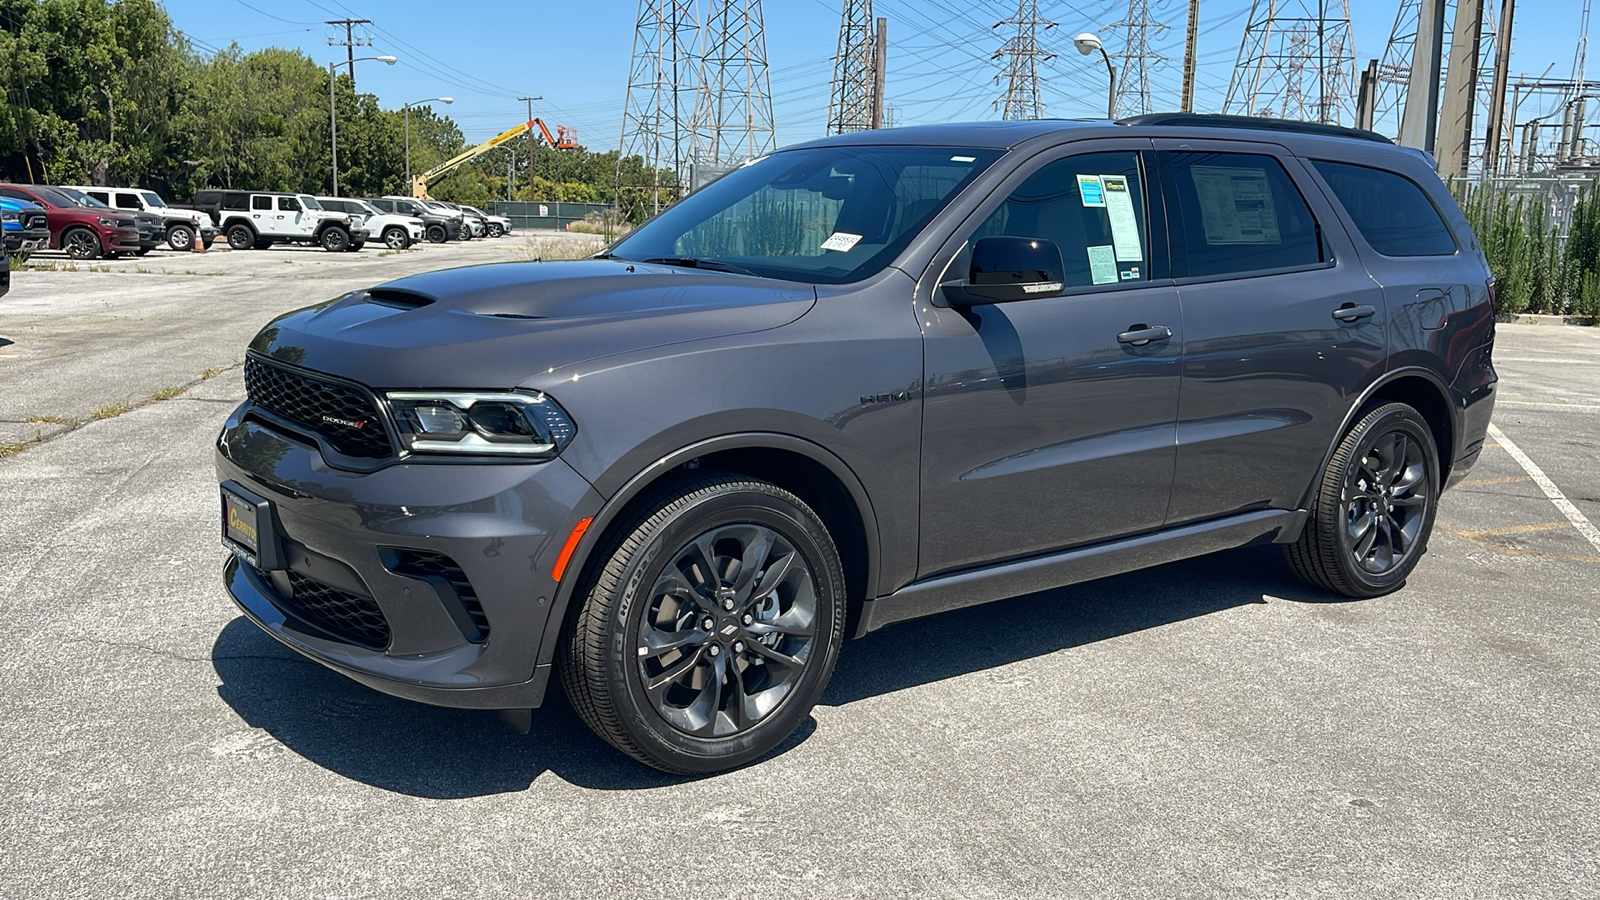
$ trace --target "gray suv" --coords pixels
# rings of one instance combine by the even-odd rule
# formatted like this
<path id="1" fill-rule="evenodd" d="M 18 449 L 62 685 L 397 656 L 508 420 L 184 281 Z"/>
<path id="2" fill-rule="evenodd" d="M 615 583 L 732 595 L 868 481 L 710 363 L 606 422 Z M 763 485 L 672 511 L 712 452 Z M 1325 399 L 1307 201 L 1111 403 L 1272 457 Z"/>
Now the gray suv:
<path id="1" fill-rule="evenodd" d="M 277 318 L 248 347 L 248 400 L 228 418 L 217 445 L 227 589 L 250 620 L 296 651 L 383 692 L 439 705 L 508 710 L 522 723 L 556 676 L 584 721 L 621 751 L 667 772 L 711 772 L 769 753 L 806 718 L 832 672 L 842 641 L 899 621 L 1243 545 L 1276 542 L 1296 574 L 1330 593 L 1367 598 L 1397 589 L 1423 556 L 1441 490 L 1465 474 L 1482 449 L 1494 398 L 1492 278 L 1468 224 L 1424 157 L 1367 132 L 1278 121 L 1159 114 L 1112 123 L 1002 122 L 865 132 L 813 141 L 754 160 L 680 202 L 589 260 L 482 265 L 407 277 Z"/>

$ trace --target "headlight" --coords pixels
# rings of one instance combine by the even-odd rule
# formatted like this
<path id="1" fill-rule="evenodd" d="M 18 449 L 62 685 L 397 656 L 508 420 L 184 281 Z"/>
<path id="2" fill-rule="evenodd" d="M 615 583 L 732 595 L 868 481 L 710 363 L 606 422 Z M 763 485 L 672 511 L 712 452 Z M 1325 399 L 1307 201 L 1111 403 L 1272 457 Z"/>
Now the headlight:
<path id="1" fill-rule="evenodd" d="M 532 457 L 552 457 L 560 453 L 575 435 L 575 424 L 551 398 L 538 393 L 484 392 L 403 392 L 387 393 L 402 441 L 411 452 Z"/>
<path id="2" fill-rule="evenodd" d="M 98 220 L 102 226 L 111 227 L 122 227 L 123 223 L 119 220 L 116 219 L 100 218 Z"/>
<path id="3" fill-rule="evenodd" d="M 0 212 L 0 221 L 8 222 L 12 222 L 20 224 L 21 218 L 17 212 L 9 211 Z"/>

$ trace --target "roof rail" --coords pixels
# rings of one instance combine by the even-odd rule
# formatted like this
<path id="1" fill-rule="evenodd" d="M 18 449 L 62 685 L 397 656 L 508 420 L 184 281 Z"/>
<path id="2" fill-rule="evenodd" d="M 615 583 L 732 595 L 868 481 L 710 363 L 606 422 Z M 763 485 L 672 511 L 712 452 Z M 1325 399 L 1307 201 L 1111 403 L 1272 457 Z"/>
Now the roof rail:
<path id="1" fill-rule="evenodd" d="M 1215 114 L 1180 113 L 1153 113 L 1119 119 L 1115 123 L 1130 126 L 1153 125 L 1219 128 L 1231 128 L 1288 132 L 1357 139 L 1386 144 L 1394 144 L 1390 139 L 1373 131 L 1297 120 Z"/>

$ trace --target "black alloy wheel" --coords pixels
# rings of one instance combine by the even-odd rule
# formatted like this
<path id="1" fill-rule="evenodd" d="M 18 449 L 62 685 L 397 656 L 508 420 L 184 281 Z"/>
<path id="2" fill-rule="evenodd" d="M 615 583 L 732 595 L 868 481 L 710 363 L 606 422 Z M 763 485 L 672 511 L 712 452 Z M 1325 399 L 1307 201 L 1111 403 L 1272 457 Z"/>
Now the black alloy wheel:
<path id="1" fill-rule="evenodd" d="M 409 245 L 409 237 L 404 228 L 397 226 L 391 226 L 383 231 L 383 239 L 386 246 L 392 250 L 405 250 Z"/>
<path id="2" fill-rule="evenodd" d="M 447 229 L 442 224 L 432 224 L 427 227 L 425 234 L 428 241 L 434 243 L 445 243 L 448 239 Z"/>
<path id="3" fill-rule="evenodd" d="M 773 750 L 803 722 L 820 695 L 835 664 L 844 628 L 845 592 L 839 556 L 825 526 L 800 499 L 774 485 L 730 474 L 708 473 L 642 503 L 639 517 L 615 530 L 621 538 L 595 549 L 599 574 L 589 579 L 587 596 L 562 650 L 562 680 L 576 710 L 595 732 L 622 751 L 653 767 L 680 774 L 715 772 L 748 763 Z"/>
<path id="4" fill-rule="evenodd" d="M 341 227 L 334 226 L 324 229 L 319 238 L 320 244 L 324 250 L 331 252 L 343 252 L 349 247 L 351 240 L 349 233 Z"/>
<path id="5" fill-rule="evenodd" d="M 1290 565 L 1301 578 L 1320 587 L 1358 599 L 1386 594 L 1401 586 L 1424 552 L 1434 519 L 1440 483 L 1440 466 L 1434 438 L 1427 422 L 1410 406 L 1392 402 L 1370 411 L 1357 422 L 1340 442 L 1322 476 L 1308 521 L 1298 541 L 1285 547 Z"/>
<path id="6" fill-rule="evenodd" d="M 233 250 L 239 251 L 251 249 L 255 242 L 255 234 L 249 226 L 242 224 L 236 224 L 229 227 L 226 234 L 229 247 Z"/>
<path id="7" fill-rule="evenodd" d="M 62 248 L 70 258 L 77 260 L 91 260 L 99 258 L 102 252 L 98 236 L 91 229 L 79 227 L 68 230 L 61 238 Z"/>
<path id="8" fill-rule="evenodd" d="M 170 248 L 176 251 L 187 251 L 192 250 L 196 236 L 193 228 L 185 225 L 175 225 L 167 230 L 166 241 Z"/>

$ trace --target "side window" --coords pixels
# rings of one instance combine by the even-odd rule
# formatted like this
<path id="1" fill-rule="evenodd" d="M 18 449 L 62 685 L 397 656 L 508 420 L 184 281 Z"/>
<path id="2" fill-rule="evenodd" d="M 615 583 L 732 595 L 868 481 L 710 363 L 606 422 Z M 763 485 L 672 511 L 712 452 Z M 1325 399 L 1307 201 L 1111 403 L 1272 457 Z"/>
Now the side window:
<path id="1" fill-rule="evenodd" d="M 246 203 L 246 195 L 242 194 L 227 193 L 222 195 L 220 207 L 224 210 L 244 210 L 247 208 Z"/>
<path id="2" fill-rule="evenodd" d="M 9 199 L 22 200 L 32 202 L 32 198 L 18 191 L 11 189 L 0 189 L 0 195 Z"/>
<path id="3" fill-rule="evenodd" d="M 101 191 L 90 190 L 83 192 L 88 196 L 105 204 L 111 205 L 107 192 Z"/>
<path id="4" fill-rule="evenodd" d="M 258 210 L 270 211 L 272 208 L 272 198 L 268 196 L 251 195 L 251 209 Z"/>
<path id="5" fill-rule="evenodd" d="M 142 207 L 135 195 L 120 192 L 115 195 L 115 206 L 122 209 L 127 209 L 142 210 Z M 101 199 L 104 203 L 104 198 L 98 196 L 97 199 Z"/>
<path id="6" fill-rule="evenodd" d="M 301 205 L 297 199 L 292 197 L 279 197 L 277 200 L 277 207 L 279 211 L 288 211 L 293 212 L 300 211 Z"/>
<path id="7" fill-rule="evenodd" d="M 1051 162 L 1029 177 L 997 208 L 972 236 L 972 241 L 995 234 L 1043 238 L 1053 241 L 1061 249 L 1066 288 L 1146 281 L 1150 278 L 1147 222 L 1139 155 L 1133 151 L 1079 155 Z"/>
<path id="8" fill-rule="evenodd" d="M 1325 261 L 1319 228 L 1306 202 L 1278 160 L 1268 155 L 1185 151 L 1166 153 L 1177 197 L 1174 257 L 1174 275 L 1200 277 L 1317 266 Z"/>
<path id="9" fill-rule="evenodd" d="M 1437 209 L 1417 184 L 1403 176 L 1376 168 L 1325 161 L 1312 161 L 1312 165 L 1318 170 L 1367 242 L 1380 254 L 1397 257 L 1453 255 L 1457 248 L 1455 242 Z"/>

